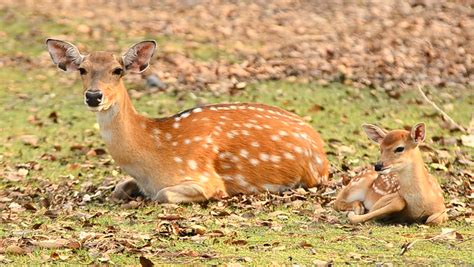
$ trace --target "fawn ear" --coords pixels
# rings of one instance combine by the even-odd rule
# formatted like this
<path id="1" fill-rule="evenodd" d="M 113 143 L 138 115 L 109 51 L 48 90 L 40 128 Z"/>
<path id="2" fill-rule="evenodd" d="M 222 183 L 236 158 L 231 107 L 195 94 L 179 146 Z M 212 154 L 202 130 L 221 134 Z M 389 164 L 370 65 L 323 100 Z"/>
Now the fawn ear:
<path id="1" fill-rule="evenodd" d="M 382 129 L 377 126 L 369 124 L 363 124 L 362 127 L 369 138 L 370 139 L 375 142 L 375 143 L 380 144 L 385 137 L 386 136 L 386 132 Z"/>
<path id="2" fill-rule="evenodd" d="M 47 39 L 46 43 L 48 51 L 54 64 L 56 64 L 58 68 L 62 69 L 64 71 L 73 71 L 77 70 L 79 66 L 83 61 L 84 57 L 79 51 L 77 47 L 70 43 L 65 41 L 53 39 Z"/>
<path id="3" fill-rule="evenodd" d="M 412 128 L 410 132 L 410 135 L 414 143 L 418 144 L 424 141 L 425 139 L 426 132 L 424 123 L 419 123 L 412 127 Z"/>
<path id="4" fill-rule="evenodd" d="M 150 40 L 148 41 L 144 41 L 137 43 L 133 45 L 124 53 L 122 57 L 125 70 L 136 73 L 142 72 L 146 70 L 153 55 L 157 45 L 155 41 Z"/>

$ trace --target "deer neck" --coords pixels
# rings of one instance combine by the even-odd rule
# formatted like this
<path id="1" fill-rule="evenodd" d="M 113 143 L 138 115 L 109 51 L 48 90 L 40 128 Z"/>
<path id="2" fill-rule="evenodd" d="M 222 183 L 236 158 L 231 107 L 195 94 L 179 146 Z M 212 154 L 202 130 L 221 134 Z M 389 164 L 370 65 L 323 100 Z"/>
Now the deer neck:
<path id="1" fill-rule="evenodd" d="M 136 130 L 136 126 L 146 123 L 146 118 L 137 113 L 122 82 L 119 86 L 123 88 L 116 89 L 124 93 L 118 94 L 114 104 L 111 105 L 107 110 L 103 110 L 96 113 L 97 121 L 99 125 L 102 138 L 109 149 L 119 146 L 123 147 L 127 144 L 132 145 L 134 140 L 140 140 L 142 136 L 140 135 L 145 135 L 142 130 Z"/>
<path id="2" fill-rule="evenodd" d="M 424 187 L 427 180 L 428 173 L 424 165 L 424 162 L 422 158 L 421 153 L 418 148 L 414 148 L 416 149 L 412 152 L 410 164 L 408 164 L 402 169 L 398 172 L 398 176 L 400 180 L 400 185 L 402 189 L 404 188 L 408 190 L 425 188 Z"/>

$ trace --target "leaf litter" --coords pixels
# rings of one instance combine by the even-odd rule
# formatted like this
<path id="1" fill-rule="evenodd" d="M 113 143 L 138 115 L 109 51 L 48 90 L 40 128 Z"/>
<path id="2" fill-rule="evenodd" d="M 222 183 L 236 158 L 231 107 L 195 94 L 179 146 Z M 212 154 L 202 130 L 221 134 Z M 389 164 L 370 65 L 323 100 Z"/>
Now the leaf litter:
<path id="1" fill-rule="evenodd" d="M 242 94 L 252 82 L 279 79 L 294 81 L 314 81 L 324 85 L 335 81 L 358 87 L 383 87 L 391 99 L 400 99 L 402 84 L 419 84 L 441 86 L 472 86 L 471 63 L 465 58 L 473 52 L 455 48 L 466 41 L 466 31 L 472 23 L 460 2 L 437 3 L 426 1 L 413 1 L 387 5 L 350 2 L 319 3 L 281 1 L 274 3 L 257 2 L 250 5 L 217 1 L 211 5 L 192 1 L 187 4 L 173 1 L 163 1 L 159 13 L 144 12 L 148 7 L 126 3 L 121 7 L 108 3 L 91 13 L 88 1 L 79 1 L 73 6 L 63 3 L 51 5 L 28 4 L 20 8 L 15 1 L 1 1 L 0 8 L 2 18 L 13 20 L 18 16 L 12 8 L 32 10 L 31 21 L 57 20 L 56 14 L 60 14 L 60 23 L 78 30 L 78 36 L 62 36 L 80 42 L 96 41 L 110 35 L 107 49 L 118 50 L 117 39 L 111 25 L 135 38 L 146 32 L 153 36 L 169 38 L 159 44 L 163 47 L 154 70 L 165 85 L 160 90 L 171 92 L 186 89 L 210 90 L 216 94 Z M 151 260 L 185 263 L 219 258 L 246 263 L 255 261 L 250 257 L 221 255 L 217 252 L 193 249 L 173 250 L 164 245 L 183 240 L 191 243 L 222 242 L 229 246 L 265 251 L 286 251 L 289 245 L 278 242 L 258 243 L 239 234 L 244 230 L 259 226 L 271 232 L 289 236 L 285 228 L 296 215 L 300 229 L 318 229 L 320 224 L 329 224 L 345 231 L 348 236 L 340 236 L 331 241 L 351 242 L 351 233 L 360 231 L 360 227 L 348 225 L 344 215 L 335 213 L 329 208 L 344 178 L 353 174 L 355 162 L 351 157 L 357 149 L 343 140 L 329 139 L 329 155 L 336 157 L 338 166 L 332 166 L 331 176 L 333 181 L 326 189 L 292 190 L 279 195 L 239 196 L 183 207 L 176 205 L 158 205 L 139 198 L 117 205 L 105 204 L 118 178 L 118 173 L 105 151 L 92 141 L 78 144 L 53 144 L 37 160 L 16 164 L 1 162 L 2 189 L 0 193 L 1 220 L 8 230 L 0 239 L 0 262 L 8 264 L 10 255 L 30 255 L 34 251 L 46 249 L 45 260 L 68 261 L 68 251 L 85 250 L 101 263 L 111 263 L 110 254 L 131 253 L 144 266 L 150 266 Z M 472 171 L 473 157 L 464 148 L 472 147 L 472 131 L 459 136 L 434 136 L 425 152 L 430 168 L 451 179 L 442 185 L 449 198 L 448 207 L 451 220 L 473 225 L 472 205 L 474 176 Z M 453 229 L 445 229 L 437 236 L 409 241 L 401 247 L 404 254 L 420 241 L 439 242 L 470 242 L 472 234 L 461 234 Z M 1 55 L 0 66 L 7 67 L 22 61 L 30 68 L 45 66 L 51 60 L 43 54 L 38 57 L 27 55 Z M 57 163 L 75 173 L 61 177 L 60 182 L 53 182 L 41 177 L 41 168 L 46 162 Z M 53 110 L 45 116 L 36 114 L 25 117 L 28 123 L 37 127 L 64 123 L 62 114 Z M 41 132 L 12 138 L 30 149 L 41 150 L 50 141 Z M 219 50 L 217 58 L 205 59 L 195 52 L 204 45 L 201 40 L 209 40 Z M 414 43 L 409 41 L 414 34 L 435 30 L 441 30 L 441 34 L 428 36 L 424 42 Z M 435 113 L 427 113 L 427 117 L 439 121 L 440 126 L 452 132 L 460 130 Z M 87 172 L 106 168 L 102 182 L 86 182 Z M 291 245 L 305 250 L 318 249 L 318 243 L 303 241 Z M 147 225 L 154 229 L 146 234 L 120 225 Z M 361 101 L 361 93 L 355 89 L 348 92 L 350 101 Z M 359 251 L 347 255 L 354 261 L 365 260 L 365 254 Z M 328 112 L 323 106 L 315 104 L 307 110 L 312 113 Z M 138 99 L 149 93 L 157 92 L 132 91 L 131 96 Z M 389 16 L 384 31 L 377 26 L 383 16 Z M 84 17 L 89 21 L 98 20 L 97 25 L 76 24 Z M 454 154 L 433 147 L 458 147 Z M 360 34 L 369 34 L 362 44 L 354 45 Z M 114 225 L 99 221 L 109 217 L 120 222 Z M 70 78 L 59 78 L 62 85 L 72 85 Z M 314 260 L 313 264 L 330 265 L 332 261 Z M 30 99 L 30 95 L 19 93 L 15 96 L 22 100 Z M 453 99 L 452 94 L 445 92 L 442 99 Z M 175 42 L 183 44 L 184 49 L 172 47 Z M 130 77 L 131 82 L 138 82 L 140 77 Z M 70 151 L 69 157 L 62 156 L 61 152 Z M 449 46 L 441 40 L 454 40 Z M 335 36 L 348 36 L 341 39 L 332 37 L 331 30 Z M 370 91 L 374 97 L 381 97 L 374 91 Z M 348 117 L 342 116 L 340 121 L 347 121 Z M 26 36 L 16 35 L 19 41 Z M 227 58 L 234 53 L 238 58 Z M 151 209 L 144 215 L 142 209 Z M 256 29 L 247 25 L 260 25 Z M 364 29 L 376 29 L 372 33 Z M 393 55 L 389 51 L 401 51 Z"/>

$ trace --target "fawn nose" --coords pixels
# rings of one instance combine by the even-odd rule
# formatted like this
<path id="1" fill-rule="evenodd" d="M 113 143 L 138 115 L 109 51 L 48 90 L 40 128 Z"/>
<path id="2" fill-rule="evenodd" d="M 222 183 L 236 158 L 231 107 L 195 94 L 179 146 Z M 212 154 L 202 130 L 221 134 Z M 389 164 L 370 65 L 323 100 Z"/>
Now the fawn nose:
<path id="1" fill-rule="evenodd" d="M 374 165 L 375 171 L 381 171 L 383 168 L 383 164 L 382 162 L 378 162 Z"/>
<path id="2" fill-rule="evenodd" d="M 85 94 L 85 99 L 88 106 L 93 107 L 97 107 L 102 101 L 102 99 L 103 95 L 101 91 L 97 90 L 87 90 Z"/>

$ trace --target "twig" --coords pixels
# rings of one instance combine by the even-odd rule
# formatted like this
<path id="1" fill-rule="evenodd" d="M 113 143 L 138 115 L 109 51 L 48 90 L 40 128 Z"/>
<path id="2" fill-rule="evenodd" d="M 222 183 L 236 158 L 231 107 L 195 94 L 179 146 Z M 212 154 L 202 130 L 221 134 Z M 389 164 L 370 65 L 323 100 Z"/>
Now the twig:
<path id="1" fill-rule="evenodd" d="M 430 104 L 434 108 L 443 116 L 443 118 L 447 120 L 458 129 L 462 131 L 463 132 L 467 132 L 467 130 L 462 126 L 458 124 L 446 113 L 440 108 L 432 101 L 429 99 L 423 91 L 420 85 L 418 85 L 418 89 L 420 93 L 426 102 Z"/>
<path id="2" fill-rule="evenodd" d="M 424 239 L 416 239 L 410 242 L 403 244 L 401 250 L 400 255 L 402 255 L 406 253 L 409 249 L 413 247 L 415 243 L 422 241 L 430 241 L 441 240 L 446 236 L 452 233 L 454 230 L 453 231 L 449 231 L 430 238 Z"/>

